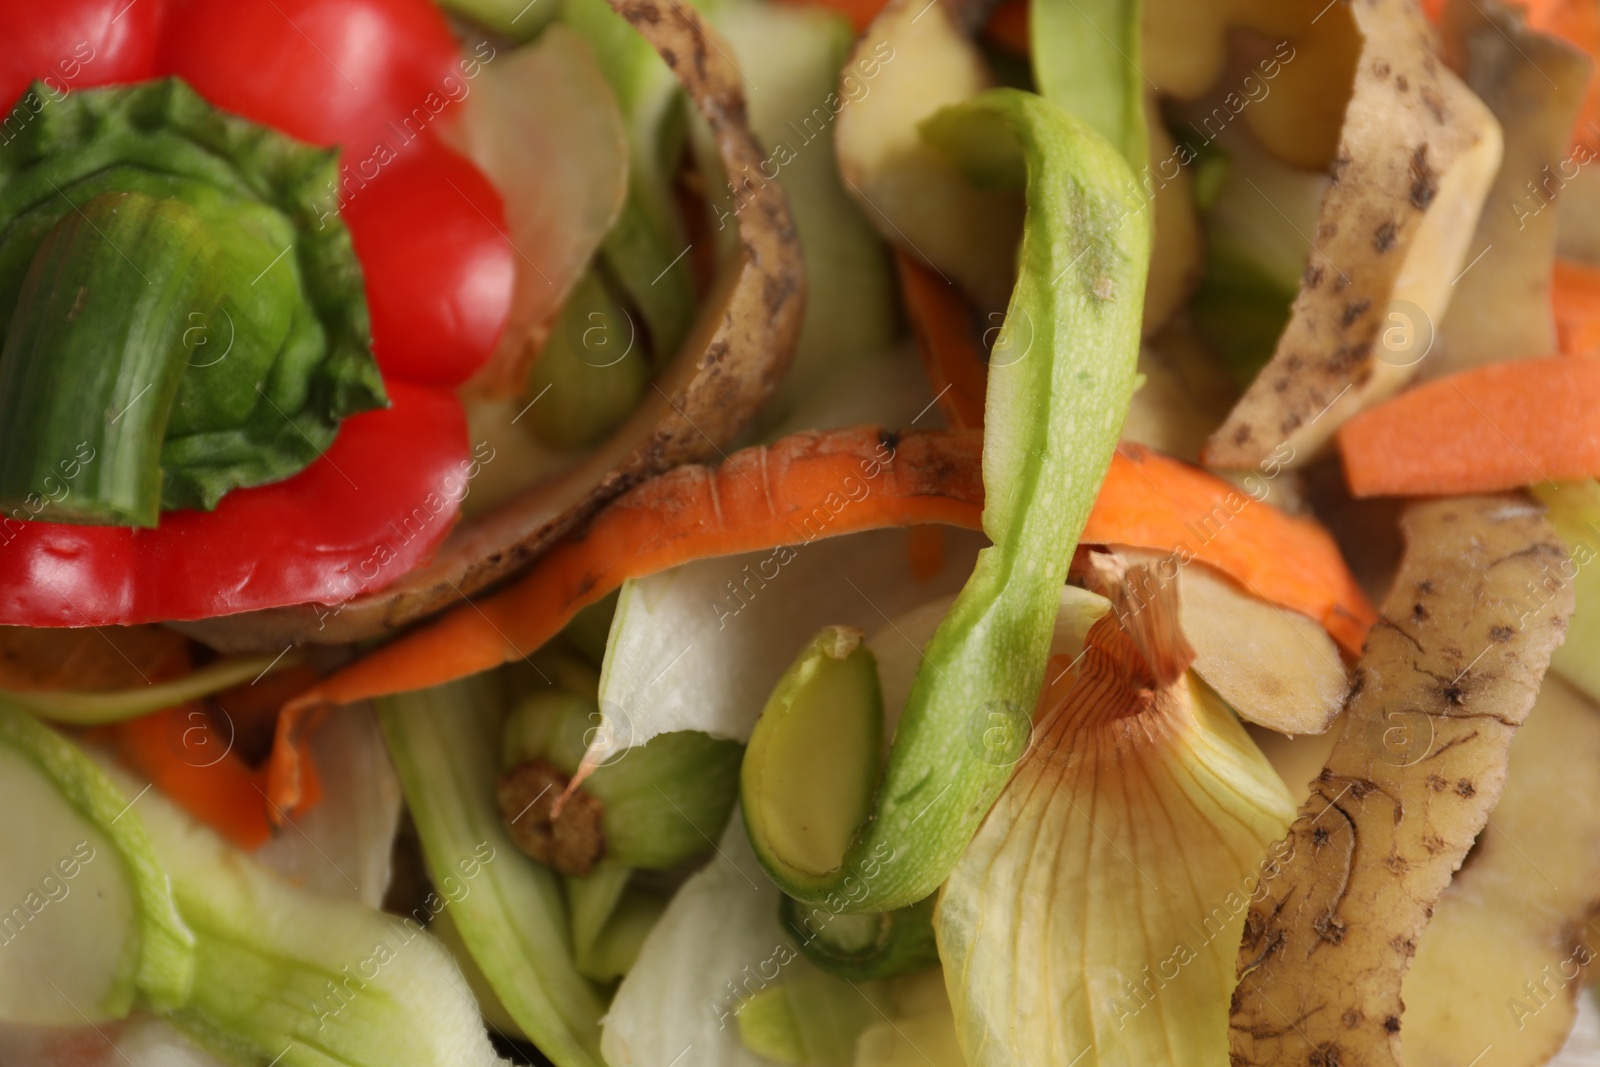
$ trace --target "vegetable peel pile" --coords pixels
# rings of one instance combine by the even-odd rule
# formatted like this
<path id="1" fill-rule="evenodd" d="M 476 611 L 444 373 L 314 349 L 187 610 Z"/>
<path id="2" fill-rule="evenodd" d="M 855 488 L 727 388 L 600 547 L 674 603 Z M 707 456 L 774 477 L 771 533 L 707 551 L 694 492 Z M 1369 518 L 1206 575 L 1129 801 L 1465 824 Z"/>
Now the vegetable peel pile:
<path id="1" fill-rule="evenodd" d="M 1600 1063 L 1600 569 L 1600 204 L 1596 0 L 692 0 L 67 0 L 0 4 L 0 449 L 0 802 L 0 1063 L 46 1067 L 1124 1067 L 1588 1067 Z"/>

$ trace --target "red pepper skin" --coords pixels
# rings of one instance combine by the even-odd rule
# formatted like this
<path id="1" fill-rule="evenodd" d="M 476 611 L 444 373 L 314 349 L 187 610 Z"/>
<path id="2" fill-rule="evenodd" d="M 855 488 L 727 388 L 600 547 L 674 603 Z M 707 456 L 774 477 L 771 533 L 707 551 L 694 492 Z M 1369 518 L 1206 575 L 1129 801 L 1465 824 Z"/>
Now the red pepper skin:
<path id="1" fill-rule="evenodd" d="M 428 0 L 170 0 L 160 46 L 161 73 L 180 75 L 213 104 L 312 143 L 342 146 L 352 156 L 366 156 L 375 142 L 393 137 L 387 124 L 400 122 L 431 93 L 445 94 L 447 78 L 459 78 L 460 49 L 439 9 Z"/>
<path id="2" fill-rule="evenodd" d="M 146 79 L 156 75 L 158 37 L 165 0 L 54 0 L 44 5 L 35 0 L 0 0 L 0 109 L 10 110 L 33 80 L 43 80 L 46 103 L 77 89 Z M 0 144 L 15 136 L 16 128 L 0 128 Z"/>
<path id="3" fill-rule="evenodd" d="M 47 502 L 30 514 L 0 515 L 0 625 L 77 626 L 188 620 L 297 603 L 331 604 L 383 587 L 426 560 L 450 528 L 478 459 L 469 456 L 464 415 L 450 388 L 467 380 L 492 354 L 509 314 L 515 264 L 499 194 L 474 165 L 444 147 L 438 136 L 493 50 L 463 57 L 440 12 L 427 0 L 8 0 L 0 0 L 0 93 L 15 101 L 35 78 L 62 92 L 177 73 L 214 103 L 314 143 L 345 145 L 338 200 L 365 272 L 375 351 L 395 406 L 346 419 L 328 453 L 286 482 L 231 492 L 213 513 L 168 512 L 155 530 L 51 524 Z M 15 134 L 0 122 L 0 147 Z"/>
<path id="4" fill-rule="evenodd" d="M 229 493 L 214 512 L 169 512 L 155 529 L 69 525 L 0 516 L 0 625 L 75 626 L 190 620 L 286 604 L 316 602 L 337 605 L 352 596 L 379 589 L 426 560 L 450 528 L 475 468 L 461 404 L 450 393 L 402 383 L 390 384 L 393 407 L 349 417 L 325 456 L 285 482 Z M 37 517 L 48 519 L 49 503 L 43 500 Z M 61 485 L 70 493 L 71 481 L 64 467 Z"/>
<path id="5" fill-rule="evenodd" d="M 377 362 L 386 378 L 443 386 L 463 383 L 490 357 L 504 329 L 511 304 L 516 269 L 515 254 L 504 232 L 504 207 L 499 193 L 474 164 L 444 146 L 421 140 L 379 174 L 377 180 L 350 195 L 342 211 L 364 271 Z"/>
<path id="6" fill-rule="evenodd" d="M 441 13 L 430 0 L 170 0 L 159 55 L 162 72 L 180 75 L 212 103 L 311 142 L 343 148 L 337 197 L 367 275 L 375 354 L 386 377 L 450 387 L 466 381 L 493 353 L 510 311 L 515 253 L 506 237 L 503 201 L 471 162 L 443 148 L 438 132 L 457 118 L 475 77 L 496 57 L 492 47 L 464 57 Z"/>

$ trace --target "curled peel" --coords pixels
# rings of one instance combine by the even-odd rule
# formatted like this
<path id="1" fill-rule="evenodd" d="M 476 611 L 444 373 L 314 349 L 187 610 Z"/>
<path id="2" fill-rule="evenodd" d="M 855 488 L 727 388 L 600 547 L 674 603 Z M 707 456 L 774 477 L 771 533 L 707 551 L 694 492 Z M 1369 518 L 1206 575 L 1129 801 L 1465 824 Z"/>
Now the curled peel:
<path id="1" fill-rule="evenodd" d="M 750 178 L 739 192 L 744 206 L 734 215 L 739 251 L 715 283 L 681 351 L 657 378 L 630 419 L 579 464 L 456 529 L 431 562 L 380 591 L 333 606 L 306 604 L 186 624 L 183 630 L 216 647 L 228 650 L 278 649 L 289 643 L 345 643 L 369 638 L 423 618 L 515 573 L 606 502 L 629 487 L 667 469 L 713 457 L 733 439 L 776 388 L 794 353 L 802 317 L 806 281 L 799 244 L 786 196 L 777 182 Z M 748 126 L 741 76 L 693 8 L 666 0 L 621 0 L 613 6 L 661 53 L 710 127 L 727 174 L 758 175 L 765 156 Z"/>
<path id="2" fill-rule="evenodd" d="M 1434 326 L 1443 319 L 1455 280 L 1471 252 L 1468 243 L 1501 157 L 1501 132 L 1493 115 L 1433 53 L 1428 28 L 1412 0 L 1374 0 L 1350 5 L 1364 40 L 1332 174 L 1334 181 L 1323 201 L 1307 267 L 1288 323 L 1271 360 L 1208 443 L 1202 457 L 1210 466 L 1250 468 L 1274 458 L 1289 466 L 1309 461 L 1345 419 L 1393 393 L 1414 375 Z"/>

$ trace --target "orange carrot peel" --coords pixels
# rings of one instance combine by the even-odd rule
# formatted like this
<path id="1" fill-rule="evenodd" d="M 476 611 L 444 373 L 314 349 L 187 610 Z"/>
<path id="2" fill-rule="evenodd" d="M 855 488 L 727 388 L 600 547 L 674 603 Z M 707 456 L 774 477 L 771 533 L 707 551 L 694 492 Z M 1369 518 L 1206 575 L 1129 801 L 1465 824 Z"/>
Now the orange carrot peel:
<path id="1" fill-rule="evenodd" d="M 529 654 L 556 635 L 576 613 L 632 579 L 698 559 L 747 552 L 879 528 L 935 523 L 980 529 L 982 438 L 976 431 L 892 433 L 872 427 L 792 435 L 774 444 L 736 452 L 718 468 L 683 466 L 635 487 L 597 514 L 588 526 L 556 545 L 515 583 L 475 603 L 464 604 L 311 687 L 284 707 L 269 771 L 269 795 L 286 812 L 302 804 L 299 764 L 309 717 L 325 706 L 439 685 Z M 1122 445 L 1114 459 L 1081 541 L 1170 550 L 1220 569 L 1256 595 L 1320 620 L 1346 649 L 1355 654 L 1375 616 L 1327 533 L 1315 524 L 1246 498 L 1228 482 L 1138 446 Z"/>
<path id="2" fill-rule="evenodd" d="M 1487 365 L 1427 383 L 1360 414 L 1340 428 L 1339 441 L 1349 488 L 1357 497 L 1451 495 L 1493 492 L 1545 482 L 1600 477 L 1600 425 L 1593 414 L 1600 409 L 1600 358 L 1593 356 L 1559 356 Z"/>
<path id="3" fill-rule="evenodd" d="M 1600 355 L 1600 268 L 1558 258 L 1554 264 L 1552 291 L 1553 307 L 1559 349 L 1563 354 Z"/>
<path id="4" fill-rule="evenodd" d="M 974 334 L 972 312 L 960 290 L 906 253 L 897 250 L 894 254 L 905 303 L 926 374 L 940 411 L 953 429 L 977 429 L 983 426 L 987 384 L 987 370 L 983 353 Z"/>

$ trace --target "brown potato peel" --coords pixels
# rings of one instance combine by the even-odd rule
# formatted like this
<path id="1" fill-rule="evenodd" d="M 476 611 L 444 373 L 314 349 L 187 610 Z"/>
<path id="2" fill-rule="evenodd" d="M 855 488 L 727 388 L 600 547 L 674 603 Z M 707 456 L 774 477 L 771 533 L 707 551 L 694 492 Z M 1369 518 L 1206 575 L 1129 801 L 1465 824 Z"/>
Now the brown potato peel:
<path id="1" fill-rule="evenodd" d="M 1556 252 L 1558 211 L 1549 209 L 1542 196 L 1560 196 L 1548 186 L 1566 160 L 1592 66 L 1586 55 L 1561 39 L 1529 29 L 1515 10 L 1495 0 L 1454 0 L 1446 6 L 1441 28 L 1444 58 L 1494 113 L 1505 135 L 1503 159 L 1469 247 L 1469 256 L 1487 248 L 1482 259 L 1462 275 L 1440 330 L 1436 349 L 1421 365 L 1421 377 L 1435 378 L 1492 362 L 1553 354 L 1558 349 L 1551 305 L 1551 265 Z"/>
<path id="2" fill-rule="evenodd" d="M 1282 1064 L 1399 1065 L 1403 1016 L 1401 985 L 1435 905 L 1501 796 L 1510 742 L 1529 711 L 1574 605 L 1570 582 L 1550 590 L 1548 569 L 1565 561 L 1565 549 L 1539 507 L 1520 494 L 1446 499 L 1411 505 L 1402 520 L 1409 547 L 1380 619 L 1369 637 L 1338 739 L 1286 839 L 1293 850 L 1268 896 L 1252 905 L 1245 923 L 1230 1023 L 1231 1061 L 1237 1067 Z"/>
<path id="3" fill-rule="evenodd" d="M 1500 163 L 1501 137 L 1492 114 L 1432 52 L 1429 30 L 1414 0 L 1361 0 L 1350 5 L 1364 40 L 1332 174 L 1334 181 L 1323 201 L 1309 261 L 1288 323 L 1272 358 L 1205 447 L 1204 462 L 1217 467 L 1252 468 L 1287 444 L 1297 465 L 1309 461 L 1345 419 L 1399 389 L 1415 372 L 1420 353 L 1405 347 L 1423 336 L 1443 315 L 1486 193 Z M 1400 334 L 1390 334 L 1396 312 L 1406 317 Z"/>
<path id="4" fill-rule="evenodd" d="M 749 177 L 740 193 L 745 206 L 735 215 L 740 251 L 712 290 L 683 349 L 623 426 L 577 466 L 462 524 L 452 532 L 433 560 L 380 591 L 333 606 L 303 604 L 180 624 L 175 627 L 225 652 L 276 649 L 291 644 L 332 644 L 363 640 L 418 620 L 512 575 L 608 500 L 650 476 L 682 464 L 712 459 L 737 435 L 776 388 L 792 359 L 802 319 L 806 283 L 800 247 L 786 195 L 776 182 Z M 670 0 L 613 0 L 613 5 L 662 55 L 710 126 L 727 174 L 757 175 L 765 155 L 748 126 L 741 75 L 693 8 Z"/>

